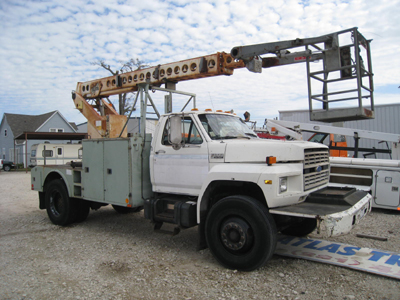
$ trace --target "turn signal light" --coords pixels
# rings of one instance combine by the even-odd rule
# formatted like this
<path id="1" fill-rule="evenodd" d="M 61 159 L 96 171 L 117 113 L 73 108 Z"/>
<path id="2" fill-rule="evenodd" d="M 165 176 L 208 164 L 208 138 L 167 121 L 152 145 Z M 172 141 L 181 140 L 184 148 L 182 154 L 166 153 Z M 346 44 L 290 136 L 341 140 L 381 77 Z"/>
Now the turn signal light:
<path id="1" fill-rule="evenodd" d="M 268 166 L 272 166 L 271 165 L 276 163 L 276 157 L 270 156 L 268 157 L 266 157 L 266 162 Z"/>

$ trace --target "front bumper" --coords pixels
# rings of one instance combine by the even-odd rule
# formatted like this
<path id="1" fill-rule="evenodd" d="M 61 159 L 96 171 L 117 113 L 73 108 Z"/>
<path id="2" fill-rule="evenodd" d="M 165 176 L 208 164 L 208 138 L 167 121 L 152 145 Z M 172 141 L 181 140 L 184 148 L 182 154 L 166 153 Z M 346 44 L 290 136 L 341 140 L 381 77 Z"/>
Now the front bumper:
<path id="1" fill-rule="evenodd" d="M 366 192 L 349 188 L 328 187 L 309 195 L 305 202 L 295 205 L 283 207 L 274 209 L 270 209 L 270 213 L 296 217 L 309 218 L 313 218 L 317 219 L 317 227 L 312 235 L 323 238 L 328 237 L 341 235 L 349 233 L 354 226 L 371 211 L 372 203 L 372 196 Z"/>

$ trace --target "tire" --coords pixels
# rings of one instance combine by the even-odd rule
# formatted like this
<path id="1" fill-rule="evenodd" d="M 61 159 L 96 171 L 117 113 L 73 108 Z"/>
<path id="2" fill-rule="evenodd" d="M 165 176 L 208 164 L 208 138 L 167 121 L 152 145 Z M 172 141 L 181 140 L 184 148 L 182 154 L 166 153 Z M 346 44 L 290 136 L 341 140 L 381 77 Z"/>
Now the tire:
<path id="1" fill-rule="evenodd" d="M 285 235 L 289 235 L 299 237 L 305 236 L 309 234 L 314 231 L 317 225 L 317 220 L 315 219 L 307 218 L 303 218 L 300 222 L 296 222 L 283 230 L 281 230 L 281 233 Z"/>
<path id="2" fill-rule="evenodd" d="M 116 212 L 121 213 L 119 214 L 124 214 L 138 212 L 142 210 L 143 208 L 143 206 L 135 207 L 127 207 L 115 205 L 112 205 L 112 206 Z"/>
<path id="3" fill-rule="evenodd" d="M 90 210 L 90 205 L 87 201 L 79 199 L 74 199 L 74 205 L 75 215 L 74 222 L 80 223 L 86 220 L 89 214 Z"/>
<path id="4" fill-rule="evenodd" d="M 277 241 L 277 231 L 275 223 L 267 208 L 253 198 L 245 196 L 229 196 L 216 203 L 211 209 L 206 219 L 205 230 L 207 244 L 215 258 L 225 267 L 245 271 L 250 271 L 262 267 L 272 256 L 275 250 Z"/>
<path id="5" fill-rule="evenodd" d="M 11 166 L 9 165 L 4 165 L 3 168 L 3 170 L 7 172 L 11 170 Z"/>
<path id="6" fill-rule="evenodd" d="M 51 181 L 46 189 L 45 196 L 45 201 L 47 213 L 50 219 L 54 224 L 58 225 L 65 226 L 73 222 L 76 217 L 74 203 L 74 199 L 69 199 L 68 193 L 63 181 L 59 179 Z"/>

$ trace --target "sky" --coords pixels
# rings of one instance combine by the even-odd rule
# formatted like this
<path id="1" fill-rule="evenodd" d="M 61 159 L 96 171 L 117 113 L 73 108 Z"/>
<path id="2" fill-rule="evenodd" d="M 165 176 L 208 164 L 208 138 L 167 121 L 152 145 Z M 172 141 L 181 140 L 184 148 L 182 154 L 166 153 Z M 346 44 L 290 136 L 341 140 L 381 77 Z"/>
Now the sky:
<path id="1" fill-rule="evenodd" d="M 118 69 L 123 62 L 136 58 L 152 66 L 224 51 L 229 53 L 234 46 L 254 44 L 319 36 L 356 26 L 367 39 L 372 39 L 371 46 L 375 93 L 375 105 L 395 103 L 400 103 L 400 60 L 398 52 L 400 48 L 400 0 L 233 0 L 177 0 L 173 1 L 155 0 L 95 0 L 91 1 L 69 0 L 32 1 L 26 0 L 0 0 L 0 114 L 8 113 L 37 115 L 57 110 L 69 121 L 79 124 L 87 120 L 75 107 L 71 98 L 71 91 L 75 90 L 77 82 L 110 76 L 109 72 L 91 63 L 102 59 L 113 69 Z M 195 93 L 199 109 L 213 109 L 232 110 L 240 116 L 246 111 L 251 112 L 251 119 L 261 126 L 266 118 L 278 118 L 280 110 L 308 109 L 308 95 L 305 63 L 266 69 L 260 74 L 254 74 L 244 69 L 236 70 L 232 76 L 223 76 L 180 82 L 176 85 L 178 90 Z M 157 91 L 153 97 L 159 111 L 163 112 L 163 94 Z M 174 110 L 180 109 L 187 100 L 179 96 L 173 103 Z"/>

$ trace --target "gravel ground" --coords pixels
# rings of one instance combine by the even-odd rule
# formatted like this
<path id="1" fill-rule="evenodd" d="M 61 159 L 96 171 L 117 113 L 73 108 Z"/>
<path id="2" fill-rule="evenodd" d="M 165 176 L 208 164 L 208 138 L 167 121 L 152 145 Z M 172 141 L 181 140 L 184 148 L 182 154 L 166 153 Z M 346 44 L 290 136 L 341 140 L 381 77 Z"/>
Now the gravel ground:
<path id="1" fill-rule="evenodd" d="M 400 299 L 400 282 L 397 280 L 331 265 L 283 257 L 275 255 L 265 267 L 252 272 L 240 272 L 223 268 L 217 263 L 208 250 L 196 251 L 197 228 L 188 229 L 173 237 L 153 232 L 151 224 L 143 218 L 143 213 L 124 215 L 117 214 L 110 206 L 91 212 L 86 222 L 65 227 L 53 225 L 44 210 L 39 210 L 37 193 L 30 190 L 30 173 L 14 172 L 0 172 L 0 255 L 0 299 L 7 299 Z M 400 247 L 400 213 L 391 211 L 374 210 L 349 235 L 328 239 L 357 246 L 399 252 Z M 356 237 L 355 233 L 361 233 L 389 237 L 386 242 Z"/>

